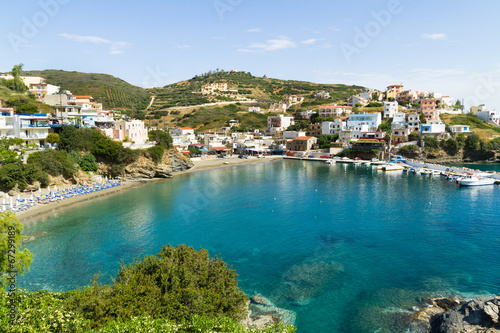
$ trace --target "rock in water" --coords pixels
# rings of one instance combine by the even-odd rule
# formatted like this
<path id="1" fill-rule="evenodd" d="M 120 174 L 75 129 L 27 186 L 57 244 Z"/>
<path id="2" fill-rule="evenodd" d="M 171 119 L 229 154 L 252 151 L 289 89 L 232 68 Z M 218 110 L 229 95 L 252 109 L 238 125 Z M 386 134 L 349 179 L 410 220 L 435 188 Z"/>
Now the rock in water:
<path id="1" fill-rule="evenodd" d="M 316 262 L 308 262 L 292 266 L 283 276 L 283 282 L 277 290 L 277 298 L 286 300 L 286 301 L 301 305 L 306 304 L 320 292 L 330 280 L 337 276 L 338 272 L 343 271 L 343 265 L 338 263 Z"/>
<path id="2" fill-rule="evenodd" d="M 255 327 L 261 329 L 268 325 L 280 322 L 290 324 L 294 324 L 296 317 L 295 312 L 277 307 L 268 299 L 260 294 L 251 297 L 248 305 L 249 313 L 249 317 L 244 322 L 248 328 Z"/>
<path id="3" fill-rule="evenodd" d="M 468 302 L 455 298 L 435 298 L 424 301 L 429 305 L 406 319 L 409 319 L 411 331 L 416 332 L 455 333 L 500 333 L 499 313 L 500 311 L 500 296 L 491 297 L 476 298 Z M 422 329 L 415 330 L 416 326 Z"/>
<path id="4" fill-rule="evenodd" d="M 499 316 L 500 306 L 500 295 L 492 298 L 477 298 L 470 301 L 460 307 L 447 312 L 437 319 L 435 324 L 436 332 L 451 333 L 474 333 L 485 332 L 489 333 L 500 332 Z"/>

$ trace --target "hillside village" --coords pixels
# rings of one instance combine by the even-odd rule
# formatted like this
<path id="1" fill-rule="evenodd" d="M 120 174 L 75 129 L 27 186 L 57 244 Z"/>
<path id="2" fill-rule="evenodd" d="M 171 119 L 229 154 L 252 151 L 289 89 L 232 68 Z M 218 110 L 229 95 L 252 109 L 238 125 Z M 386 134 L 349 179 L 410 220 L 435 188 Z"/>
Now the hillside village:
<path id="1" fill-rule="evenodd" d="M 57 143 L 47 139 L 51 133 L 57 134 L 63 126 L 74 125 L 78 127 L 98 129 L 107 136 L 131 148 L 139 148 L 149 145 L 148 130 L 168 130 L 177 149 L 189 156 L 222 155 L 234 154 L 262 156 L 267 154 L 305 156 L 331 156 L 350 149 L 368 152 L 382 159 L 389 146 L 399 148 L 408 145 L 424 145 L 427 137 L 444 140 L 460 134 L 468 135 L 474 132 L 469 123 L 447 124 L 444 120 L 467 115 L 490 126 L 492 133 L 500 133 L 500 114 L 481 104 L 465 111 L 458 100 L 454 105 L 452 97 L 435 92 L 407 90 L 400 84 L 388 86 L 385 91 L 353 89 L 359 92 L 342 100 L 339 95 L 332 97 L 334 90 L 326 91 L 313 86 L 307 87 L 307 91 L 300 93 L 304 86 L 296 84 L 295 88 L 278 88 L 265 86 L 258 89 L 271 91 L 274 99 L 265 101 L 256 99 L 256 87 L 246 86 L 247 90 L 242 90 L 241 86 L 224 80 L 216 81 L 204 80 L 201 85 L 195 77 L 189 86 L 192 95 L 202 96 L 202 103 L 208 102 L 223 108 L 243 110 L 237 112 L 249 115 L 254 114 L 267 120 L 265 128 L 242 126 L 239 119 L 230 119 L 219 129 L 204 131 L 197 127 L 181 126 L 166 128 L 147 120 L 155 111 L 154 96 L 149 106 L 153 111 L 147 111 L 146 120 L 135 119 L 117 110 L 108 110 L 90 95 L 78 95 L 46 82 L 45 78 L 33 76 L 20 76 L 28 95 L 49 107 L 50 113 L 30 113 L 15 107 L 0 106 L 0 133 L 1 137 L 22 139 L 26 145 L 44 148 L 53 148 Z M 181 118 L 182 124 L 197 111 L 188 110 Z M 4 82 L 15 79 L 12 74 L 1 74 L 0 79 Z M 175 106 L 170 113 L 179 115 L 182 106 Z M 249 74 L 233 72 L 224 74 L 238 75 L 247 79 Z M 494 139 L 498 134 L 492 134 L 487 139 Z M 217 78 L 218 72 L 208 78 Z"/>

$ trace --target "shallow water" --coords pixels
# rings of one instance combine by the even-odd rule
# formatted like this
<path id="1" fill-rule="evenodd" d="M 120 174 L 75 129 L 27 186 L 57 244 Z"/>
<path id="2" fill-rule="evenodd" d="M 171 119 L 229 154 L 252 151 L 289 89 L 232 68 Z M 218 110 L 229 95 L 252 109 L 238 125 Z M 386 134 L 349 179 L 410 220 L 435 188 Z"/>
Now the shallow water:
<path id="1" fill-rule="evenodd" d="M 372 332 L 376 330 L 394 332 L 402 328 L 394 323 L 403 315 L 418 305 L 418 298 L 434 295 L 459 295 L 471 296 L 500 293 L 500 267 L 497 263 L 500 252 L 500 187 L 461 188 L 440 178 L 381 172 L 371 167 L 336 164 L 331 166 L 319 162 L 286 160 L 281 161 L 192 173 L 95 200 L 26 227 L 25 234 L 33 234 L 43 231 L 27 247 L 36 255 L 30 273 L 20 280 L 20 286 L 31 289 L 69 290 L 87 284 L 98 271 L 103 283 L 108 283 L 119 267 L 119 261 L 131 262 L 133 258 L 147 254 L 155 254 L 166 244 L 184 244 L 208 249 L 212 255 L 218 254 L 238 271 L 240 285 L 247 294 L 261 293 L 280 306 L 296 312 L 298 332 Z"/>

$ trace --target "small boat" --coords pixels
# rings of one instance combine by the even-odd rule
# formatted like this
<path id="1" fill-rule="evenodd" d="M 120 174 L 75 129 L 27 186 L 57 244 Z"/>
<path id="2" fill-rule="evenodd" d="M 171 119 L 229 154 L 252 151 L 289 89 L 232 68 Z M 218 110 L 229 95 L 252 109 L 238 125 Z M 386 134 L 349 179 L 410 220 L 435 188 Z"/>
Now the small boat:
<path id="1" fill-rule="evenodd" d="M 420 172 L 421 175 L 428 175 L 432 174 L 432 171 L 428 169 L 421 169 Z"/>
<path id="2" fill-rule="evenodd" d="M 404 167 L 400 166 L 402 165 L 394 164 L 389 164 L 391 165 L 386 165 L 384 168 L 385 171 L 400 171 L 404 170 Z"/>
<path id="3" fill-rule="evenodd" d="M 325 164 L 335 164 L 336 162 L 336 161 L 332 159 L 329 159 L 325 161 Z"/>
<path id="4" fill-rule="evenodd" d="M 367 161 L 366 161 L 362 163 L 365 165 L 368 166 L 372 165 L 371 164 L 371 162 Z"/>
<path id="5" fill-rule="evenodd" d="M 461 177 L 456 181 L 462 186 L 477 186 L 490 185 L 494 185 L 495 183 L 495 179 L 489 178 L 479 177 L 476 175 L 472 174 L 468 174 L 463 177 Z"/>

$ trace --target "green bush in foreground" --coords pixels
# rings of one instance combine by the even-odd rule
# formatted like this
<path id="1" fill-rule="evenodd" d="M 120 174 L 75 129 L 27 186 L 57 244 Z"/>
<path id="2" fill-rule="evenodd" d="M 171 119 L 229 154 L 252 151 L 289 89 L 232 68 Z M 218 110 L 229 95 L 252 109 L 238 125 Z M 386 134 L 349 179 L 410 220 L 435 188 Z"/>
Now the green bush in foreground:
<path id="1" fill-rule="evenodd" d="M 231 269 L 218 257 L 210 258 L 207 251 L 202 249 L 198 251 L 184 245 L 173 247 L 169 245 L 164 247 L 157 256 L 147 256 L 129 265 L 123 264 L 113 285 L 101 285 L 94 281 L 92 285 L 82 290 L 70 292 L 67 304 L 69 310 L 82 313 L 85 318 L 91 320 L 94 328 L 103 327 L 108 321 L 126 321 L 133 317 L 150 316 L 154 318 L 166 318 L 180 323 L 196 315 L 202 315 L 210 317 L 228 317 L 238 320 L 243 319 L 246 315 L 246 295 L 238 288 L 235 271 Z"/>

